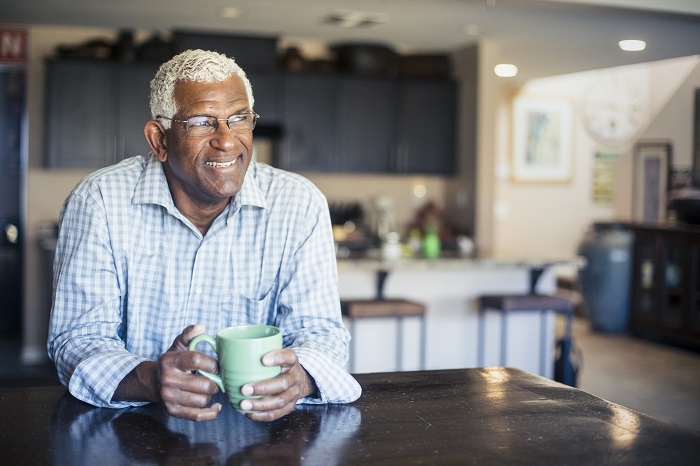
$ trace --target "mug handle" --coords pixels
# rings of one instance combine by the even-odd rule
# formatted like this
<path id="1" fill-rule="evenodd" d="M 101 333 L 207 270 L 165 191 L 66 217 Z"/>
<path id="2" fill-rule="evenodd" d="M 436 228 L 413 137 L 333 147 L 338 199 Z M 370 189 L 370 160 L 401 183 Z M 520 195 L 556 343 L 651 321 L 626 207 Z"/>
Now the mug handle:
<path id="1" fill-rule="evenodd" d="M 218 351 L 215 339 L 209 335 L 205 334 L 201 334 L 192 339 L 188 347 L 189 351 L 196 351 L 196 347 L 200 342 L 204 342 L 210 344 L 215 351 Z M 222 393 L 225 393 L 224 383 L 219 375 L 208 372 L 201 370 L 197 370 L 197 373 L 208 378 L 218 385 Z"/>

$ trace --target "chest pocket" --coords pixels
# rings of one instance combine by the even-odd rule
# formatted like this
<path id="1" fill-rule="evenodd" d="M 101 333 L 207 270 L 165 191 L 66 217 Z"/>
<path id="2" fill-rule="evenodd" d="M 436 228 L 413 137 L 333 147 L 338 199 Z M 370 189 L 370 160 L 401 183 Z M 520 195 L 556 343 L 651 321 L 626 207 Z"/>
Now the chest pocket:
<path id="1" fill-rule="evenodd" d="M 258 324 L 275 325 L 277 298 L 277 282 L 274 282 L 271 288 L 262 294 L 262 296 L 250 296 L 240 293 L 232 293 L 222 296 L 221 308 L 228 321 L 222 323 L 222 328 L 226 326 L 252 324 Z"/>

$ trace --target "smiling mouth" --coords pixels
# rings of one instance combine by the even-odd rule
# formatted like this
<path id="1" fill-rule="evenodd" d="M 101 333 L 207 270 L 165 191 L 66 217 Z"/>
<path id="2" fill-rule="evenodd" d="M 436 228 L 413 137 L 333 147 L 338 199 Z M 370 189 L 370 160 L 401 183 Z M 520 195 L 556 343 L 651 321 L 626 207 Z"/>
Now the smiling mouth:
<path id="1" fill-rule="evenodd" d="M 205 162 L 206 165 L 211 167 L 218 168 L 224 168 L 232 166 L 236 161 L 236 159 L 233 160 L 228 162 L 215 162 L 209 161 L 211 162 Z"/>

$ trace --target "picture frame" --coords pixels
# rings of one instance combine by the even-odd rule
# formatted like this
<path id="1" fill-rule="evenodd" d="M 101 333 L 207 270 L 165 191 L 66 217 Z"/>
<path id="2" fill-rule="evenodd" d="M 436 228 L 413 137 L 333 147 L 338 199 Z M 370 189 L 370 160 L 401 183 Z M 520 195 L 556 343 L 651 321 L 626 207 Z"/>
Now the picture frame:
<path id="1" fill-rule="evenodd" d="M 512 177 L 515 182 L 556 183 L 570 182 L 572 175 L 572 153 L 573 111 L 571 102 L 562 99 L 521 96 L 513 101 L 513 164 Z"/>
<path id="2" fill-rule="evenodd" d="M 665 141 L 640 141 L 635 144 L 633 155 L 633 220 L 645 223 L 660 223 L 666 221 L 668 196 L 671 185 L 672 143 Z"/>

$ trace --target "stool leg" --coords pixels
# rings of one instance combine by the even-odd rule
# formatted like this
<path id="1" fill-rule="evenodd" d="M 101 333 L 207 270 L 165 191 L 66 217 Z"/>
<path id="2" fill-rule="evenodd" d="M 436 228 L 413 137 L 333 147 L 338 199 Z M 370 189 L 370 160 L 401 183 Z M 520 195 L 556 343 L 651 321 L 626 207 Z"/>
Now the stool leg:
<path id="1" fill-rule="evenodd" d="M 397 371 L 401 371 L 402 366 L 403 338 L 403 317 L 397 317 L 397 348 L 396 363 Z"/>
<path id="2" fill-rule="evenodd" d="M 484 366 L 484 343 L 485 339 L 484 335 L 485 327 L 485 309 L 479 309 L 478 318 L 478 324 L 477 347 L 477 366 L 482 367 Z"/>
<path id="3" fill-rule="evenodd" d="M 501 352 L 500 356 L 501 360 L 501 366 L 506 366 L 507 341 L 507 312 L 503 310 L 501 317 Z"/>
<path id="4" fill-rule="evenodd" d="M 546 310 L 540 310 L 540 333 L 541 331 L 540 340 L 540 360 L 539 375 L 546 376 L 545 372 L 546 368 L 546 350 L 547 346 L 546 341 L 546 327 L 547 314 L 548 314 Z"/>
<path id="5" fill-rule="evenodd" d="M 420 367 L 419 365 L 420 370 L 424 370 L 426 365 L 426 339 L 427 333 L 425 323 L 425 317 L 424 315 L 420 317 L 420 326 L 421 324 L 420 333 Z"/>
<path id="6" fill-rule="evenodd" d="M 571 309 L 566 315 L 566 335 L 569 339 L 572 335 L 572 327 L 573 309 Z"/>

